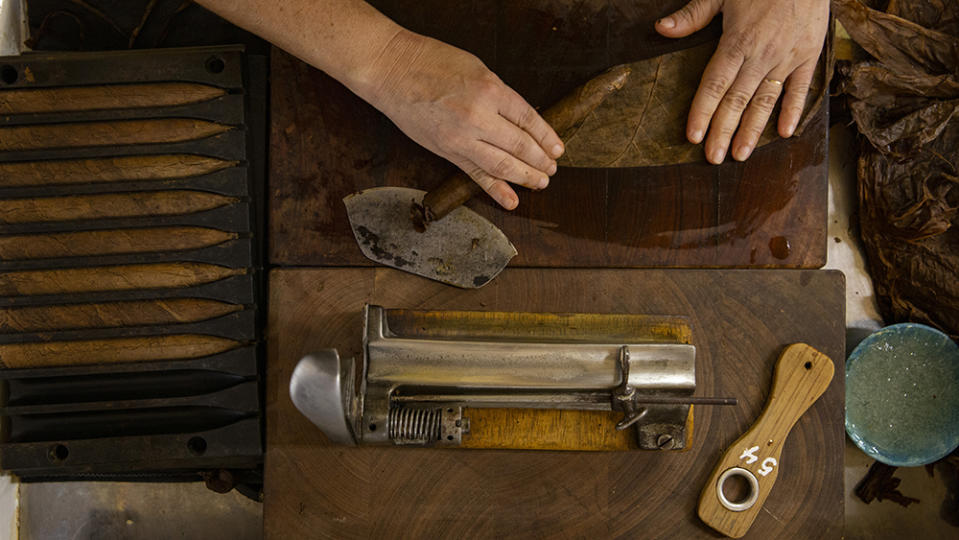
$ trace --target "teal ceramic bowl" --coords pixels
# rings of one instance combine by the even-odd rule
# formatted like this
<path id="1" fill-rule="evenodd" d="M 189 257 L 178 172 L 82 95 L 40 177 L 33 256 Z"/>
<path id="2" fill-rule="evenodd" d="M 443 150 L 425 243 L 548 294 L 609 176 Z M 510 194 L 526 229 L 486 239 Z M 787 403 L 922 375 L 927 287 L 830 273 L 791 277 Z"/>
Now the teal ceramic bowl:
<path id="1" fill-rule="evenodd" d="M 959 446 L 959 347 L 946 334 L 922 324 L 904 323 L 886 327 L 870 335 L 853 350 L 846 363 L 846 431 L 854 443 L 868 455 L 886 464 L 903 467 L 924 465 L 943 458 Z"/>

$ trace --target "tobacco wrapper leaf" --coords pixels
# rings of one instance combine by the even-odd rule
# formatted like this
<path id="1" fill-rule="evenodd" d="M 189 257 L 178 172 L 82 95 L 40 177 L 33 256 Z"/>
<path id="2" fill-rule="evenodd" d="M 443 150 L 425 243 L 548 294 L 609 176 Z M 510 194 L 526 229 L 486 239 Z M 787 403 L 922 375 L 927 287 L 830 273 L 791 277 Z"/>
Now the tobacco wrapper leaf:
<path id="1" fill-rule="evenodd" d="M 888 322 L 913 321 L 939 327 L 955 338 L 959 337 L 959 179 L 959 55 L 959 8 L 953 3 L 902 0 L 890 2 L 886 13 L 867 8 L 855 0 L 838 0 L 833 4 L 835 13 L 854 40 L 875 58 L 841 67 L 839 91 L 846 95 L 855 124 L 869 144 L 863 144 L 857 165 L 861 233 L 881 312 Z"/>
<path id="2" fill-rule="evenodd" d="M 571 133 L 566 140 L 566 152 L 559 162 L 560 166 L 581 167 L 638 167 L 700 162 L 705 159 L 702 145 L 689 144 L 685 135 L 687 115 L 704 70 L 718 43 L 713 41 L 701 45 L 629 64 L 631 75 L 622 89 L 614 93 L 601 105 L 589 115 L 579 128 Z M 810 88 L 803 118 L 797 131 L 797 135 L 820 106 L 827 83 L 826 71 L 831 63 L 831 49 L 827 48 Z M 778 103 L 757 145 L 762 146 L 779 138 L 776 127 L 779 110 Z"/>

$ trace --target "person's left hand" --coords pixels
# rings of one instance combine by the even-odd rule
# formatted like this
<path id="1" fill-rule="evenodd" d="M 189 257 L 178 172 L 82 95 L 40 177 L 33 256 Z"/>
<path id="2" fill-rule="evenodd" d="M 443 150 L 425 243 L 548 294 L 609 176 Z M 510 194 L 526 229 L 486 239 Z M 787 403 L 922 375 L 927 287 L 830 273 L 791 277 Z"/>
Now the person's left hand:
<path id="1" fill-rule="evenodd" d="M 680 38 L 702 29 L 719 13 L 723 12 L 723 32 L 716 51 L 707 66 L 691 106 L 687 126 L 687 139 L 698 145 L 707 133 L 705 152 L 708 161 L 717 165 L 723 161 L 732 142 L 732 157 L 740 161 L 745 160 L 752 152 L 785 85 L 785 92 L 778 123 L 778 132 L 783 137 L 790 137 L 798 125 L 828 26 L 829 0 L 769 0 L 761 3 L 751 0 L 691 0 L 686 7 L 656 22 L 657 31 L 666 37 Z"/>

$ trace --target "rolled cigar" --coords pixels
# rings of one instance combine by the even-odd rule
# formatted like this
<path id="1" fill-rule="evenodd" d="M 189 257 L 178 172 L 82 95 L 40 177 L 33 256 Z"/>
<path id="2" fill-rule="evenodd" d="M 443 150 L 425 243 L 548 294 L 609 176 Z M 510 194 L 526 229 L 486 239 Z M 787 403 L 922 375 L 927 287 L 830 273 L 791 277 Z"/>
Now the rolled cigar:
<path id="1" fill-rule="evenodd" d="M 120 121 L 52 124 L 0 127 L 0 151 L 18 151 L 44 149 L 142 144 L 173 143 L 200 139 L 226 132 L 233 127 L 203 120 L 180 118 L 163 119 L 127 120 Z"/>
<path id="2" fill-rule="evenodd" d="M 227 351 L 239 347 L 241 343 L 233 340 L 212 336 L 187 334 L 183 335 L 158 336 L 78 341 L 14 344 L 0 345 L 0 368 L 19 368 L 146 361 L 199 358 Z"/>
<path id="3" fill-rule="evenodd" d="M 239 234 L 201 227 L 160 227 L 156 228 L 130 229 L 41 234 L 0 236 L 0 260 L 12 260 L 118 254 L 190 250 L 217 245 L 237 238 Z"/>
<path id="4" fill-rule="evenodd" d="M 0 308 L 0 333 L 17 332 L 30 332 L 71 329 L 104 328 L 189 323 L 212 319 L 242 310 L 244 306 L 213 300 L 190 298 L 113 302 L 104 303 L 21 307 L 17 308 Z"/>
<path id="5" fill-rule="evenodd" d="M 0 186 L 4 187 L 85 183 L 166 179 L 190 177 L 204 175 L 234 166 L 239 162 L 191 154 L 171 154 L 173 155 L 131 156 L 104 158 L 0 163 Z"/>
<path id="6" fill-rule="evenodd" d="M 564 141 L 569 138 L 588 115 L 612 94 L 624 86 L 631 71 L 627 65 L 618 65 L 592 79 L 569 94 L 544 112 L 542 117 Z M 414 203 L 411 208 L 411 219 L 417 231 L 424 231 L 430 222 L 439 220 L 483 190 L 464 172 L 458 171 L 437 187 L 426 194 L 421 204 Z"/>
<path id="7" fill-rule="evenodd" d="M 60 197 L 30 198 L 0 200 L 0 223 L 12 224 L 19 223 L 49 222 L 106 218 L 139 217 L 188 214 L 212 209 L 235 203 L 238 199 L 213 193 L 185 190 L 83 195 Z"/>
<path id="8" fill-rule="evenodd" d="M 25 89 L 16 89 L 0 92 L 0 114 L 42 113 L 173 106 L 207 101 L 227 94 L 224 89 L 202 84 L 177 82 L 139 84 Z"/>
<path id="9" fill-rule="evenodd" d="M 232 268 L 202 263 L 162 263 L 65 269 L 53 269 L 6 272 L 0 273 L 0 296 L 35 295 L 164 288 L 179 288 L 195 286 L 213 282 L 233 276 L 246 274 L 246 268 Z"/>

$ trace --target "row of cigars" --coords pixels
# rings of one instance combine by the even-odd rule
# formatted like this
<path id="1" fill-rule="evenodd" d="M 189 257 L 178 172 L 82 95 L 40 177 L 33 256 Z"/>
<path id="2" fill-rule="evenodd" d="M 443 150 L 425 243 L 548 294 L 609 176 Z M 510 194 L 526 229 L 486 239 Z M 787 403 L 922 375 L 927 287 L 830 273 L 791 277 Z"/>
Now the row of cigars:
<path id="1" fill-rule="evenodd" d="M 149 154 L 149 145 L 204 141 L 237 127 L 198 118 L 173 118 L 120 119 L 0 126 L 0 156 L 26 152 L 29 159 L 0 161 L 0 367 L 11 368 L 197 358 L 223 352 L 245 345 L 245 341 L 214 335 L 165 330 L 157 335 L 110 336 L 105 338 L 57 340 L 56 331 L 69 331 L 74 339 L 86 329 L 181 325 L 217 319 L 249 308 L 239 299 L 201 297 L 198 287 L 250 273 L 252 261 L 217 260 L 217 255 L 192 256 L 200 250 L 237 242 L 251 242 L 249 234 L 226 222 L 201 226 L 175 222 L 177 216 L 188 216 L 248 203 L 245 197 L 209 191 L 201 184 L 191 187 L 191 181 L 244 165 L 239 160 L 188 152 Z M 171 107 L 208 102 L 228 95 L 224 89 L 202 84 L 171 82 L 0 91 L 0 115 L 65 113 L 83 111 Z M 131 155 L 83 157 L 83 148 L 120 148 Z M 33 159 L 44 148 L 57 151 L 53 159 Z M 174 222 L 158 226 L 155 221 L 158 216 L 173 216 Z M 87 301 L 83 294 L 102 293 L 100 301 Z M 92 194 L 75 189 L 97 185 Z M 247 193 L 246 185 L 233 187 L 235 192 Z M 71 148 L 80 149 L 78 158 L 68 155 Z M 116 264 L 103 264 L 104 257 L 111 257 Z M 31 335 L 31 339 L 16 339 L 15 334 Z M 151 291 L 165 291 L 151 299 Z"/>

